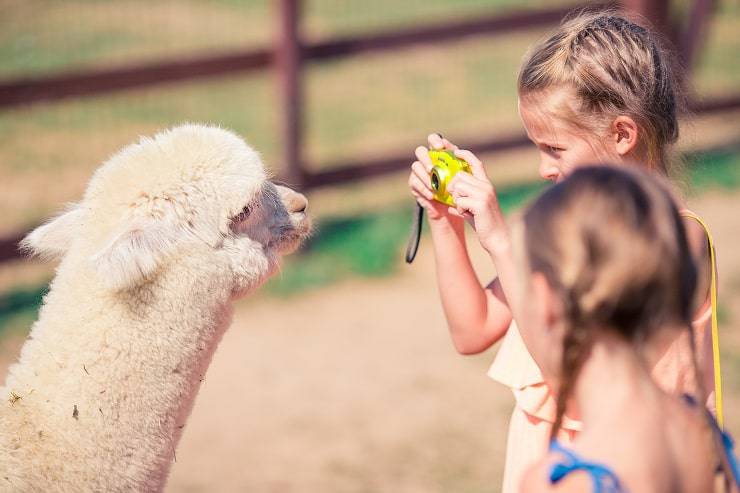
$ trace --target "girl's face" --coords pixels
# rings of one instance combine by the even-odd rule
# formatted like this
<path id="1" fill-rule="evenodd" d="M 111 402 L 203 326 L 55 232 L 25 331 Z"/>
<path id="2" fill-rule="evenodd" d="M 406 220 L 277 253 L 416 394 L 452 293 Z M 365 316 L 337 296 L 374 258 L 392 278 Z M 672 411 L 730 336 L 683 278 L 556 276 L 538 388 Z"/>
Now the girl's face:
<path id="1" fill-rule="evenodd" d="M 549 92 L 541 95 L 529 95 L 519 99 L 519 112 L 529 138 L 538 148 L 540 155 L 539 173 L 542 178 L 555 182 L 559 182 L 580 166 L 604 162 L 619 162 L 622 158 L 615 152 L 610 152 L 607 143 L 593 136 L 586 135 L 563 120 L 557 118 L 542 110 L 542 99 L 563 96 Z"/>

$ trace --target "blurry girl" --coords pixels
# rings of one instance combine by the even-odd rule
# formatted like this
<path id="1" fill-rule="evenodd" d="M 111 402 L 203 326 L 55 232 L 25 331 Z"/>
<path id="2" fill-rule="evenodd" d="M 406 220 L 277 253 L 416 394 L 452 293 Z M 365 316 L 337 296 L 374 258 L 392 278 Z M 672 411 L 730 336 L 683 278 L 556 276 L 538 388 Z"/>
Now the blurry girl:
<path id="1" fill-rule="evenodd" d="M 689 397 L 674 397 L 659 389 L 650 374 L 653 341 L 667 333 L 678 334 L 692 332 L 690 308 L 696 285 L 696 270 L 690 254 L 682 221 L 667 191 L 646 175 L 607 167 L 585 167 L 574 172 L 568 179 L 546 191 L 526 212 L 515 239 L 522 282 L 521 299 L 527 299 L 519 318 L 522 339 L 550 384 L 558 390 L 556 419 L 551 435 L 556 435 L 569 397 L 579 410 L 583 428 L 569 447 L 553 440 L 548 454 L 525 473 L 521 490 L 529 492 L 560 491 L 594 491 L 709 492 L 714 490 L 714 475 L 717 465 L 725 466 L 728 478 L 735 484 L 731 463 L 734 458 L 724 446 L 711 414 Z"/>
<path id="2" fill-rule="evenodd" d="M 584 163 L 601 161 L 638 166 L 666 176 L 670 171 L 669 146 L 678 139 L 677 98 L 673 73 L 653 35 L 644 28 L 610 12 L 583 14 L 565 22 L 554 34 L 534 47 L 525 59 L 518 78 L 519 110 L 528 135 L 540 151 L 540 176 L 557 183 Z M 497 204 L 496 194 L 479 160 L 471 152 L 461 150 L 435 133 L 429 136 L 430 147 L 450 149 L 473 166 L 473 175 L 459 173 L 447 187 L 458 207 L 452 208 L 432 200 L 429 173 L 431 166 L 426 147 L 418 147 L 409 180 L 411 191 L 427 211 L 434 245 L 438 284 L 453 343 L 459 352 L 466 354 L 479 353 L 504 338 L 488 375 L 512 389 L 516 402 L 509 429 L 503 492 L 514 492 L 523 470 L 545 451 L 556 415 L 555 396 L 528 352 L 516 328 L 517 312 L 506 299 L 519 289 L 519 279 L 512 259 L 509 233 Z M 682 211 L 692 250 L 699 266 L 699 286 L 694 303 L 694 338 L 699 351 L 699 361 L 709 394 L 707 404 L 713 408 L 712 341 L 708 334 L 712 315 L 708 286 L 711 272 L 707 234 L 689 211 Z M 694 393 L 697 385 L 692 368 L 688 333 L 665 342 L 652 374 L 663 389 L 673 394 Z M 466 251 L 463 217 L 472 223 L 479 239 L 494 263 L 499 277 L 483 288 L 479 283 Z M 567 442 L 582 428 L 576 412 L 569 410 L 563 417 L 558 437 Z M 640 270 L 639 260 L 633 269 Z"/>

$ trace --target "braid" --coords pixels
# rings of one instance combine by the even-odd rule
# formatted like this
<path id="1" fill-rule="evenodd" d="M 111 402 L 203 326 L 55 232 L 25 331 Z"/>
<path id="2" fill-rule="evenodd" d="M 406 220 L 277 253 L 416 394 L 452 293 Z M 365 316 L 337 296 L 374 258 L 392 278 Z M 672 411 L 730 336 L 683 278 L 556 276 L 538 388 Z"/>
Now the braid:
<path id="1" fill-rule="evenodd" d="M 591 344 L 591 333 L 582 322 L 583 318 L 581 314 L 578 302 L 571 295 L 566 311 L 570 326 L 566 331 L 563 341 L 563 350 L 562 354 L 560 386 L 556 401 L 556 417 L 550 435 L 550 441 L 555 440 L 561 427 L 567 404 L 573 392 L 577 378 Z"/>

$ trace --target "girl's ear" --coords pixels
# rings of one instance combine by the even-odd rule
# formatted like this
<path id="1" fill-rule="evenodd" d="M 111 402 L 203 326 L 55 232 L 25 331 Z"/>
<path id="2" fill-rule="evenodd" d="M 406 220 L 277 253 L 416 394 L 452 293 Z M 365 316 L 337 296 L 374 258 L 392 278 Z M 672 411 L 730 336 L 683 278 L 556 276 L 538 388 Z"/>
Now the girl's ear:
<path id="1" fill-rule="evenodd" d="M 637 144 L 638 133 L 639 133 L 637 125 L 631 117 L 623 115 L 619 115 L 612 123 L 611 132 L 616 152 L 621 156 L 624 157 L 631 153 L 635 148 Z"/>
<path id="2" fill-rule="evenodd" d="M 45 260 L 57 260 L 64 256 L 76 235 L 80 234 L 82 224 L 86 215 L 85 210 L 80 204 L 70 204 L 65 211 L 29 233 L 19 244 L 21 251 L 38 257 Z"/>

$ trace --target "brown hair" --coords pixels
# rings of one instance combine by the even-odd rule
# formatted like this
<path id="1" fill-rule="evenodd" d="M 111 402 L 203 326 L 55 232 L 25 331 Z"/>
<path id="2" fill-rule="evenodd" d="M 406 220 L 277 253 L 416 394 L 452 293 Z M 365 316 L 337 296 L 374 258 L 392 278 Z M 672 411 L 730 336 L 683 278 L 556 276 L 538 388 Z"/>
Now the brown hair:
<path id="1" fill-rule="evenodd" d="M 595 336 L 600 331 L 610 331 L 632 344 L 639 354 L 642 345 L 661 328 L 669 326 L 686 327 L 689 333 L 699 404 L 707 401 L 698 369 L 692 323 L 693 297 L 696 288 L 697 272 L 689 248 L 684 225 L 675 203 L 668 190 L 657 178 L 639 170 L 613 166 L 580 167 L 562 182 L 546 190 L 524 213 L 525 245 L 530 270 L 543 274 L 565 304 L 566 331 L 564 336 L 556 417 L 549 438 L 554 439 L 560 429 L 566 405 Z M 740 478 L 736 477 L 722 433 L 710 413 L 703 409 L 725 479 L 726 491 L 731 483 L 740 486 Z"/>
<path id="2" fill-rule="evenodd" d="M 637 154 L 652 168 L 668 175 L 669 169 L 668 147 L 677 140 L 679 133 L 677 114 L 679 99 L 672 61 L 667 51 L 661 47 L 658 37 L 643 26 L 611 11 L 591 12 L 582 11 L 563 22 L 556 32 L 530 49 L 520 70 L 518 78 L 518 90 L 521 97 L 544 93 L 560 87 L 571 91 L 571 97 L 551 99 L 554 107 L 544 109 L 577 127 L 602 138 L 615 118 L 620 115 L 630 116 L 639 128 Z"/>
<path id="3" fill-rule="evenodd" d="M 611 166 L 578 168 L 569 178 L 547 190 L 525 213 L 525 243 L 531 270 L 542 273 L 564 302 L 566 323 L 561 368 L 561 385 L 557 400 L 557 414 L 551 437 L 555 437 L 559 429 L 565 408 L 596 332 L 610 330 L 639 349 L 658 329 L 671 325 L 691 328 L 693 297 L 696 285 L 696 269 L 689 248 L 682 219 L 668 190 L 644 173 Z"/>

